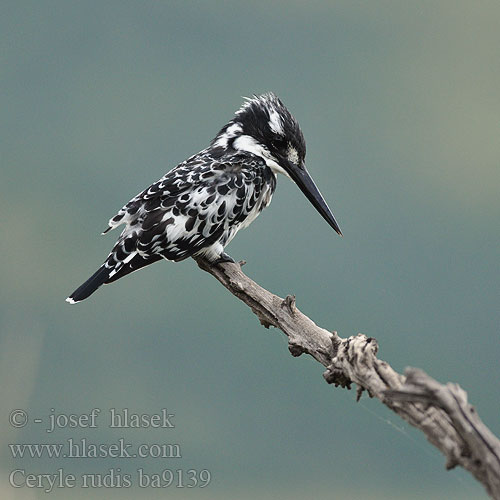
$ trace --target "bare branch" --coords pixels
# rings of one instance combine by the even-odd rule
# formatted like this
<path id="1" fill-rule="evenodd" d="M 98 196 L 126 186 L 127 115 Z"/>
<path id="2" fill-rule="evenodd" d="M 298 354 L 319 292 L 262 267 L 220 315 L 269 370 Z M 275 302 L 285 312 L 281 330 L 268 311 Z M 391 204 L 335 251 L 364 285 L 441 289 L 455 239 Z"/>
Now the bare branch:
<path id="1" fill-rule="evenodd" d="M 404 376 L 393 370 L 389 364 L 377 358 L 378 345 L 376 340 L 361 334 L 344 339 L 318 326 L 295 306 L 295 296 L 288 296 L 284 299 L 266 290 L 245 275 L 241 269 L 242 261 L 238 264 L 226 263 L 212 265 L 204 259 L 196 258 L 199 267 L 212 275 L 234 295 L 250 307 L 264 327 L 275 326 L 287 335 L 290 353 L 295 357 L 307 352 L 327 369 L 323 375 L 328 383 L 347 388 L 354 382 L 357 386 L 357 400 L 364 391 L 376 398 L 410 424 L 423 432 L 429 441 L 441 451 L 447 459 L 446 466 L 449 470 L 458 465 L 472 473 L 483 485 L 492 498 L 500 499 L 500 442 L 482 422 L 472 406 L 468 405 L 466 392 L 455 384 L 442 385 L 417 368 L 407 368 Z"/>

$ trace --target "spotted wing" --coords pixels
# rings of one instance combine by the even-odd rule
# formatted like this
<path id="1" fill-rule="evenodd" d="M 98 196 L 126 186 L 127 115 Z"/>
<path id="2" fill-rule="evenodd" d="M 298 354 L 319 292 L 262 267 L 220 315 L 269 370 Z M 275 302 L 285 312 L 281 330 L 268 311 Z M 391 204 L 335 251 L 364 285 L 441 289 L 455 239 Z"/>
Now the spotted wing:
<path id="1" fill-rule="evenodd" d="M 253 155 L 245 153 L 217 158 L 207 155 L 195 157 L 175 169 L 130 201 L 109 223 L 115 225 L 125 222 L 126 226 L 105 264 L 111 271 L 108 283 L 163 257 L 169 260 L 180 261 L 217 242 L 223 246 L 241 226 L 269 203 L 270 195 L 264 196 L 264 188 L 275 182 L 273 175 L 261 159 Z"/>

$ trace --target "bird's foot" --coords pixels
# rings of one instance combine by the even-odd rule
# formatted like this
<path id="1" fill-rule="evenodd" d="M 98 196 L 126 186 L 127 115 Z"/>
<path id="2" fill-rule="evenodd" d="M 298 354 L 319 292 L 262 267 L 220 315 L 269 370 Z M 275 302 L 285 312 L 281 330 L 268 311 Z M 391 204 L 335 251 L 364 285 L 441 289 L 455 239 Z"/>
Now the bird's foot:
<path id="1" fill-rule="evenodd" d="M 234 259 L 231 256 L 224 252 L 222 252 L 217 260 L 214 261 L 214 265 L 218 265 L 219 264 L 228 262 L 231 263 L 236 263 Z"/>

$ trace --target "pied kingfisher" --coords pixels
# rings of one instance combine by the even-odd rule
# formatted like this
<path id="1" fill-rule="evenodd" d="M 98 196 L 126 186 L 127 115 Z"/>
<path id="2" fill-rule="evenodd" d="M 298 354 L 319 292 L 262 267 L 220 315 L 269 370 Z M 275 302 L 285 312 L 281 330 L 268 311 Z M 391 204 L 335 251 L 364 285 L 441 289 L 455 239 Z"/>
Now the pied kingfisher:
<path id="1" fill-rule="evenodd" d="M 276 186 L 277 173 L 283 174 L 293 180 L 321 215 L 338 234 L 343 235 L 333 215 L 306 169 L 304 161 L 306 152 L 305 140 L 297 122 L 277 96 L 272 92 L 246 99 L 231 121 L 223 127 L 207 148 L 181 163 L 131 200 L 111 219 L 105 233 L 121 224 L 125 227 L 103 265 L 83 284 L 65 300 L 74 304 L 85 299 L 103 284 L 109 284 L 132 272 L 162 259 L 178 262 L 192 256 L 202 256 L 214 263 L 233 261 L 224 251 L 225 246 L 231 241 L 239 230 L 248 226 L 270 202 Z"/>

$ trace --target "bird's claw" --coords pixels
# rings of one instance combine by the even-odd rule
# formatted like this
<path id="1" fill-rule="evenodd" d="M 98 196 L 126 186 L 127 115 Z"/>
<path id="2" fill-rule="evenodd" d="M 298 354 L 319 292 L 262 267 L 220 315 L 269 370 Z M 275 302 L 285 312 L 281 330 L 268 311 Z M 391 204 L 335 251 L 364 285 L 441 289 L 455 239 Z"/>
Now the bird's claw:
<path id="1" fill-rule="evenodd" d="M 226 262 L 232 263 L 236 263 L 234 259 L 229 255 L 227 253 L 223 252 L 219 257 L 218 259 L 214 261 L 214 265 L 217 265 L 223 263 L 228 263 Z"/>

